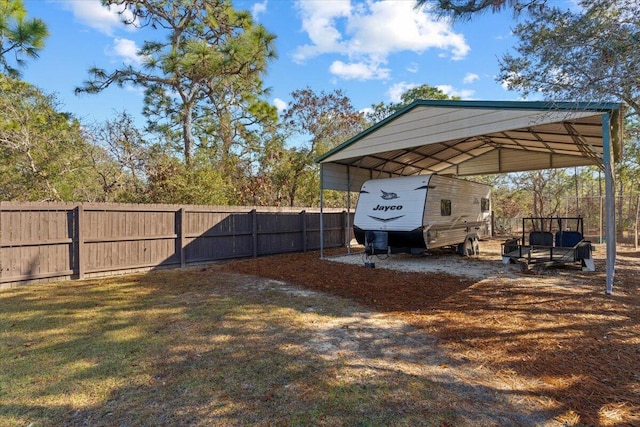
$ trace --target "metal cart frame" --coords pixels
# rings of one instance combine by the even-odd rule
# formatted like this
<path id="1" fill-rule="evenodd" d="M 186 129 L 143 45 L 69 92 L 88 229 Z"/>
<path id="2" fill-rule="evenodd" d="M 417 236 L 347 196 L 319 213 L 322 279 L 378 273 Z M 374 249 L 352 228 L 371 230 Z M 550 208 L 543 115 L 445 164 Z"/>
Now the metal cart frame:
<path id="1" fill-rule="evenodd" d="M 541 269 L 551 266 L 567 264 L 574 264 L 579 263 L 583 271 L 596 271 L 592 255 L 593 248 L 590 241 L 584 239 L 583 217 L 529 217 L 522 219 L 522 237 L 509 239 L 502 244 L 502 259 L 504 264 L 516 263 L 520 265 L 523 271 L 527 271 L 531 267 Z"/>

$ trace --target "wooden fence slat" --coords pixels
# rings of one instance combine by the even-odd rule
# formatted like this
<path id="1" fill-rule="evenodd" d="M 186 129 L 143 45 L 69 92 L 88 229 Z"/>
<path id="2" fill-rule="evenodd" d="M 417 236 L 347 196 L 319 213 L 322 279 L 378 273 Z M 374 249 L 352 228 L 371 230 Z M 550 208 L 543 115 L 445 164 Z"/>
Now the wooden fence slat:
<path id="1" fill-rule="evenodd" d="M 185 251 L 186 243 L 186 225 L 185 223 L 186 219 L 185 208 L 183 207 L 177 211 L 177 215 L 178 219 L 176 222 L 176 229 L 179 236 L 178 240 L 179 242 L 179 255 L 180 265 L 183 269 L 186 265 L 186 255 Z"/>
<path id="2" fill-rule="evenodd" d="M 307 215 L 305 210 L 304 210 L 300 213 L 301 217 L 302 237 L 303 252 L 307 252 Z"/>
<path id="3" fill-rule="evenodd" d="M 257 213 L 255 209 L 254 208 L 251 212 L 252 226 L 252 240 L 253 256 L 255 259 L 258 255 L 258 232 L 257 217 Z"/>

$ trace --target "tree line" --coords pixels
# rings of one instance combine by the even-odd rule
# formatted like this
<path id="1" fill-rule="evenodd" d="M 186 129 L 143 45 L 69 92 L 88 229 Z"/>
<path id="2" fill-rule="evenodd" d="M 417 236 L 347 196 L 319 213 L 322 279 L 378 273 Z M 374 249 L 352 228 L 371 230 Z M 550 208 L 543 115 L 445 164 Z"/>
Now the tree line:
<path id="1" fill-rule="evenodd" d="M 22 0 L 0 0 L 0 198 L 4 200 L 45 201 L 97 201 L 275 206 L 317 206 L 319 202 L 319 176 L 315 158 L 417 99 L 450 99 L 445 93 L 425 83 L 404 93 L 400 103 L 381 102 L 364 111 L 357 111 L 344 91 L 318 92 L 307 86 L 294 91 L 287 109 L 280 113 L 266 101 L 268 93 L 262 82 L 276 56 L 274 34 L 252 19 L 251 13 L 235 9 L 230 0 L 192 0 L 185 2 L 162 0 L 102 0 L 103 6 L 118 6 L 124 24 L 153 29 L 158 38 L 145 41 L 138 54 L 143 63 L 109 70 L 93 68 L 76 88 L 77 93 L 98 93 L 113 85 L 132 85 L 143 90 L 145 126 L 139 128 L 130 112 L 122 111 L 102 123 L 84 123 L 64 111 L 57 98 L 20 79 L 20 69 L 36 59 L 49 34 L 44 20 L 29 18 Z M 417 0 L 416 8 L 431 6 L 446 19 L 472 19 L 477 14 L 512 8 L 515 17 L 513 31 L 518 43 L 498 60 L 501 72 L 495 79 L 526 96 L 534 95 L 550 101 L 617 101 L 626 104 L 624 156 L 616 169 L 617 193 L 628 196 L 629 206 L 619 206 L 619 212 L 631 212 L 640 190 L 640 125 L 640 54 L 636 47 L 640 39 L 640 5 L 638 0 L 610 0 L 580 1 L 570 10 L 543 0 L 492 1 L 478 0 Z M 594 197 L 602 186 L 597 167 L 562 170 L 548 170 L 480 178 L 494 185 L 496 215 L 510 217 L 520 214 L 555 215 L 569 211 L 567 201 Z M 326 192 L 324 201 L 329 206 L 345 206 L 344 194 Z M 576 202 L 575 213 L 580 214 L 580 203 Z"/>

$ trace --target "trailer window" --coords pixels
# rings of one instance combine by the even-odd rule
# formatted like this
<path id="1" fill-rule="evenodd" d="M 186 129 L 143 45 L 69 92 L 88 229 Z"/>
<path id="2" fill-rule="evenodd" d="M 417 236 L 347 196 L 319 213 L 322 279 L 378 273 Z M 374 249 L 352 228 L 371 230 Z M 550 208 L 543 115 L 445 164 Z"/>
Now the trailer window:
<path id="1" fill-rule="evenodd" d="M 451 216 L 451 200 L 443 199 L 441 201 L 441 216 Z"/>
<path id="2" fill-rule="evenodd" d="M 486 198 L 482 198 L 481 201 L 481 211 L 484 212 L 488 212 L 490 209 L 490 200 Z"/>

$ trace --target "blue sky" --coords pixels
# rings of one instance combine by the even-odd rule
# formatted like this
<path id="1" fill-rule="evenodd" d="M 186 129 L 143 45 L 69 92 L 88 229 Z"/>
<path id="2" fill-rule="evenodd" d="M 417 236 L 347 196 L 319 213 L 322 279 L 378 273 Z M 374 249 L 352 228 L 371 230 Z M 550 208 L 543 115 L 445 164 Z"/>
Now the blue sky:
<path id="1" fill-rule="evenodd" d="M 398 101 L 400 95 L 409 88 L 424 84 L 441 88 L 445 93 L 467 99 L 492 100 L 519 100 L 518 93 L 508 91 L 494 80 L 498 70 L 498 58 L 517 42 L 509 31 L 516 23 L 510 11 L 500 14 L 487 13 L 474 17 L 471 21 L 452 23 L 438 19 L 427 10 L 415 10 L 413 0 L 264 0 L 260 1 L 236 0 L 233 7 L 251 11 L 256 20 L 277 36 L 276 45 L 278 58 L 271 63 L 265 81 L 271 92 L 268 100 L 281 109 L 286 107 L 292 91 L 309 87 L 318 93 L 341 89 L 351 100 L 356 109 L 363 110 L 378 102 Z M 87 69 L 96 66 L 110 71 L 124 64 L 137 64 L 136 50 L 146 40 L 157 36 L 151 29 L 134 29 L 121 24 L 117 14 L 101 6 L 99 0 L 23 0 L 30 18 L 43 18 L 51 33 L 39 59 L 29 61 L 23 72 L 23 79 L 50 94 L 55 94 L 60 103 L 59 110 L 72 113 L 86 123 L 100 122 L 113 117 L 114 111 L 125 111 L 138 116 L 142 108 L 142 91 L 136 87 L 111 88 L 98 95 L 75 95 L 73 90 L 89 77 Z"/>

